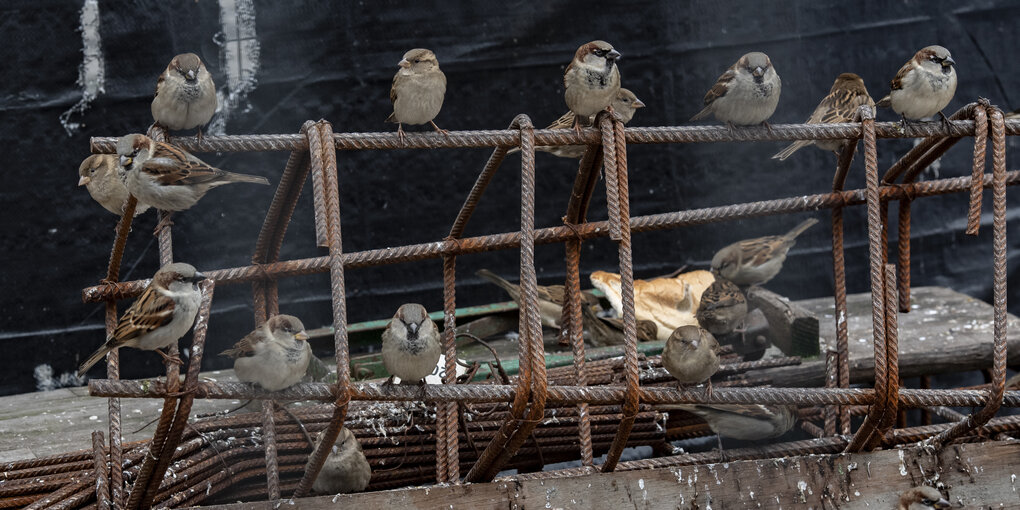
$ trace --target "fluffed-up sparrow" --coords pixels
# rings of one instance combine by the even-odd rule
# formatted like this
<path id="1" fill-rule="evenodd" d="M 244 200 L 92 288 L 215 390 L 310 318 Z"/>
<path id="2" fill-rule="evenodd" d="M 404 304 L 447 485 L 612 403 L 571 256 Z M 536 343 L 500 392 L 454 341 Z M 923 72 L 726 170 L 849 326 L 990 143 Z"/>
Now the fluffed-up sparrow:
<path id="1" fill-rule="evenodd" d="M 408 303 L 400 307 L 382 334 L 382 356 L 385 368 L 390 375 L 388 383 L 392 383 L 394 376 L 410 383 L 424 382 L 424 378 L 433 372 L 440 358 L 441 350 L 439 331 L 436 325 L 428 316 L 426 309 L 420 304 Z"/>
<path id="2" fill-rule="evenodd" d="M 622 55 L 610 44 L 599 39 L 580 46 L 575 53 L 573 60 L 569 63 L 564 73 L 565 101 L 568 108 L 575 116 L 573 126 L 576 131 L 580 132 L 582 122 L 611 106 L 620 89 L 620 75 L 615 61 Z"/>
<path id="3" fill-rule="evenodd" d="M 553 285 L 547 286 L 537 285 L 538 308 L 542 325 L 551 328 L 559 329 L 562 316 L 562 307 L 565 302 L 565 289 L 563 285 Z M 505 290 L 518 305 L 522 306 L 520 286 L 512 283 L 486 269 L 481 269 L 476 272 L 476 275 L 488 280 Z M 598 304 L 598 299 L 588 291 L 581 291 L 581 306 L 594 306 Z"/>
<path id="4" fill-rule="evenodd" d="M 878 106 L 889 106 L 906 121 L 917 121 L 939 114 L 946 120 L 942 111 L 953 98 L 957 85 L 957 74 L 954 67 L 955 63 L 949 51 L 942 46 L 932 45 L 919 50 L 909 61 L 902 66 L 891 83 L 891 93 L 878 102 Z"/>
<path id="5" fill-rule="evenodd" d="M 724 336 L 733 332 L 744 319 L 748 311 L 747 301 L 744 294 L 737 285 L 724 278 L 719 277 L 702 293 L 698 310 L 696 316 L 700 326 L 716 336 Z"/>
<path id="6" fill-rule="evenodd" d="M 437 132 L 447 134 L 446 130 L 439 128 L 433 121 L 440 111 L 444 100 L 447 82 L 445 75 L 440 69 L 436 56 L 432 51 L 422 48 L 416 48 L 406 52 L 398 64 L 400 68 L 393 78 L 390 94 L 390 98 L 393 105 L 393 112 L 385 121 L 398 124 L 398 135 L 402 143 L 406 143 L 405 135 L 402 127 L 403 123 L 415 125 L 430 123 Z"/>
<path id="7" fill-rule="evenodd" d="M 94 154 L 86 158 L 79 167 L 79 186 L 85 185 L 92 198 L 107 210 L 119 216 L 122 215 L 124 205 L 129 195 L 118 170 L 117 156 L 112 154 Z M 148 204 L 138 203 L 134 215 L 136 217 L 149 209 Z"/>
<path id="8" fill-rule="evenodd" d="M 765 124 L 777 107 L 781 91 L 781 80 L 767 55 L 760 52 L 752 52 L 744 55 L 725 72 L 721 75 L 715 84 L 707 93 L 704 98 L 705 107 L 690 120 L 700 120 L 713 113 L 716 119 L 730 125 L 748 126 L 752 125 Z"/>
<path id="9" fill-rule="evenodd" d="M 626 124 L 632 119 L 637 109 L 647 106 L 628 89 L 621 88 L 616 98 L 612 104 L 614 112 L 619 116 L 621 121 Z M 565 146 L 536 146 L 535 150 L 549 153 L 559 157 L 578 159 L 583 156 L 586 146 L 582 145 L 567 145 Z M 552 123 L 545 129 L 571 129 L 575 122 L 574 112 L 568 112 Z M 582 126 L 591 126 L 594 120 L 594 116 L 582 122 Z M 519 152 L 520 148 L 516 147 L 507 151 L 507 154 Z"/>
<path id="10" fill-rule="evenodd" d="M 837 77 L 828 94 L 820 103 L 805 123 L 843 123 L 852 122 L 859 107 L 866 104 L 873 107 L 875 103 L 869 94 L 863 81 L 858 75 L 851 73 L 843 73 Z M 792 143 L 786 148 L 772 157 L 774 159 L 784 160 L 801 148 L 813 144 L 820 149 L 837 153 L 844 144 L 850 140 L 828 139 L 830 140 L 799 140 Z"/>
<path id="11" fill-rule="evenodd" d="M 177 342 L 193 325 L 201 300 L 201 292 L 197 284 L 206 277 L 188 263 L 174 263 L 165 266 L 155 273 L 151 281 L 139 297 L 120 318 L 113 332 L 102 346 L 79 367 L 78 376 L 82 376 L 109 352 L 125 346 L 143 350 L 154 350 L 168 360 L 166 355 L 158 350 Z"/>
<path id="12" fill-rule="evenodd" d="M 371 478 L 371 468 L 356 437 L 348 428 L 342 427 L 337 439 L 325 461 L 312 487 L 315 492 L 321 494 L 331 494 L 361 492 L 367 487 Z M 316 442 L 321 442 L 323 433 L 319 432 Z"/>
<path id="13" fill-rule="evenodd" d="M 275 315 L 236 343 L 233 348 L 223 351 L 221 355 L 234 358 L 234 368 L 237 378 L 243 382 L 254 383 L 269 391 L 280 391 L 301 381 L 307 370 L 311 356 L 311 348 L 307 341 L 309 337 L 301 321 L 296 317 L 289 315 Z"/>
<path id="14" fill-rule="evenodd" d="M 716 253 L 711 262 L 712 272 L 742 287 L 764 284 L 778 274 L 789 251 L 794 245 L 798 236 L 819 220 L 810 217 L 783 235 L 767 236 L 739 241 L 723 248 Z"/>
<path id="15" fill-rule="evenodd" d="M 269 181 L 263 177 L 228 172 L 211 166 L 177 146 L 153 140 L 143 134 L 129 134 L 118 139 L 117 150 L 120 165 L 125 172 L 124 179 L 127 188 L 139 201 L 166 211 L 181 211 L 192 207 L 212 188 L 231 183 L 252 183 L 268 185 Z"/>
<path id="16" fill-rule="evenodd" d="M 199 127 L 198 135 L 201 139 L 201 127 L 209 122 L 218 107 L 215 87 L 212 77 L 199 57 L 192 53 L 184 53 L 174 57 L 159 77 L 151 107 L 152 116 L 156 123 L 170 130 L 184 130 Z"/>
<path id="17" fill-rule="evenodd" d="M 919 486 L 910 489 L 902 493 L 899 498 L 898 507 L 899 510 L 924 510 L 943 509 L 951 507 L 951 503 L 943 497 L 941 493 L 935 488 L 928 486 Z"/>
<path id="18" fill-rule="evenodd" d="M 661 357 L 663 367 L 679 382 L 682 387 L 708 381 L 708 391 L 711 392 L 711 386 L 710 377 L 716 373 L 720 367 L 718 353 L 720 346 L 712 334 L 700 327 L 688 325 L 679 327 L 674 331 L 666 342 Z"/>

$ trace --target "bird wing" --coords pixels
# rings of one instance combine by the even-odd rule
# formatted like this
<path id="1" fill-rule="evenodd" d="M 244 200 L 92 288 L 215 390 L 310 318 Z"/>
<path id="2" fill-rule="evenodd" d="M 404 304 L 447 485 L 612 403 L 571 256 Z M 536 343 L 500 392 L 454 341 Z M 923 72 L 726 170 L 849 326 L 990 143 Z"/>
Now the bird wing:
<path id="1" fill-rule="evenodd" d="M 891 82 L 891 90 L 897 90 L 902 89 L 903 85 L 903 81 L 908 73 L 913 69 L 913 60 L 906 62 L 900 69 L 894 78 Z"/>
<path id="2" fill-rule="evenodd" d="M 546 129 L 568 129 L 573 127 L 575 120 L 576 115 L 572 111 L 568 111 L 568 112 L 564 114 L 555 121 L 550 124 Z"/>
<path id="3" fill-rule="evenodd" d="M 164 295 L 155 287 L 150 285 L 120 319 L 111 337 L 111 341 L 118 346 L 128 341 L 151 332 L 169 323 L 172 319 L 175 306 L 173 299 Z"/>
<path id="4" fill-rule="evenodd" d="M 729 84 L 736 76 L 736 70 L 732 67 L 721 75 L 717 81 L 713 86 L 706 94 L 704 98 L 704 103 L 706 106 L 712 104 L 713 102 L 726 94 L 729 88 Z"/>
<path id="5" fill-rule="evenodd" d="M 157 81 L 154 93 L 154 98 L 159 95 L 158 94 L 160 89 L 166 78 L 167 73 L 166 73 L 165 69 L 164 72 L 160 74 Z"/>
<path id="6" fill-rule="evenodd" d="M 233 348 L 224 351 L 219 354 L 222 356 L 228 356 L 232 358 L 249 357 L 254 355 L 256 346 L 263 341 L 263 336 L 261 333 L 261 328 L 257 328 L 234 344 Z"/>
<path id="7" fill-rule="evenodd" d="M 225 172 L 209 165 L 178 147 L 160 142 L 156 142 L 154 152 L 142 166 L 141 171 L 153 176 L 161 185 L 189 185 L 218 180 Z"/>
<path id="8" fill-rule="evenodd" d="M 833 91 L 825 97 L 816 109 L 807 123 L 836 123 L 851 122 L 860 105 L 873 103 L 872 99 L 866 94 L 861 94 L 846 90 Z"/>

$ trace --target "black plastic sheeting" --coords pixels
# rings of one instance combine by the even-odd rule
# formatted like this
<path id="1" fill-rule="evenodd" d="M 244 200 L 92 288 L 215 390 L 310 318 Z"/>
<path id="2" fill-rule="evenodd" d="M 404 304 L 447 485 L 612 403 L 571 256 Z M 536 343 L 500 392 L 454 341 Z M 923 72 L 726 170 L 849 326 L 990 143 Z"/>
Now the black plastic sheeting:
<path id="1" fill-rule="evenodd" d="M 1020 32 L 1020 3 L 1003 1 L 803 2 L 659 1 L 608 3 L 577 1 L 491 3 L 449 0 L 428 2 L 253 2 L 257 45 L 257 83 L 226 123 L 226 133 L 296 133 L 304 120 L 328 119 L 337 131 L 390 131 L 388 91 L 398 61 L 406 49 L 425 46 L 435 51 L 449 81 L 446 101 L 436 123 L 449 130 L 503 128 L 522 111 L 541 127 L 564 113 L 561 73 L 578 45 L 595 38 L 610 40 L 623 55 L 620 65 L 624 84 L 648 104 L 631 123 L 636 126 L 681 125 L 699 109 L 705 90 L 743 52 L 768 52 L 783 80 L 783 95 L 772 123 L 804 121 L 840 72 L 860 73 L 876 100 L 885 94 L 895 72 L 917 49 L 933 43 L 948 47 L 957 61 L 960 86 L 947 114 L 982 96 L 1008 110 L 1020 106 L 1020 70 L 1016 66 L 1016 34 Z M 149 105 L 157 76 L 175 53 L 200 53 L 222 90 L 228 87 L 221 8 L 247 1 L 104 1 L 99 4 L 99 32 L 105 75 L 103 92 L 83 113 L 70 116 L 84 127 L 68 136 L 58 118 L 82 98 L 77 72 L 82 61 L 81 2 L 6 1 L 0 8 L 3 29 L 0 142 L 5 149 L 1 223 L 4 270 L 0 274 L 1 394 L 32 390 L 36 366 L 49 363 L 56 375 L 70 371 L 104 340 L 102 305 L 81 303 L 80 290 L 104 277 L 116 219 L 75 186 L 77 165 L 88 153 L 88 137 L 143 132 L 151 122 Z M 443 239 L 489 150 L 343 152 L 338 156 L 344 250 L 353 251 Z M 769 159 L 785 142 L 629 147 L 631 213 L 637 215 L 826 192 L 831 185 L 834 156 L 809 147 L 784 162 Z M 768 287 L 794 299 L 833 293 L 827 211 L 635 235 L 634 260 L 638 278 L 667 273 L 680 266 L 705 267 L 716 249 L 739 238 L 783 232 L 811 214 L 823 221 L 802 236 L 785 269 Z M 965 237 L 965 194 L 920 200 L 913 206 L 913 284 L 944 285 L 987 301 L 992 297 L 990 199 L 979 238 Z M 247 264 L 274 188 L 239 185 L 213 191 L 192 210 L 175 215 L 174 257 L 206 270 Z M 434 311 L 443 305 L 439 260 L 347 272 L 349 321 L 387 318 L 402 302 L 417 301 Z M 204 368 L 225 367 L 227 361 L 214 355 L 253 328 L 250 285 L 217 288 Z M 494 180 L 465 235 L 512 231 L 519 227 L 519 173 L 516 156 L 511 156 Z M 537 226 L 560 225 L 577 162 L 538 154 Z M 482 266 L 509 276 L 516 274 L 517 252 L 465 256 L 458 260 L 458 307 L 506 299 L 502 292 L 472 276 Z M 281 311 L 299 315 L 310 328 L 331 323 L 328 275 L 281 281 Z M 157 268 L 153 213 L 137 219 L 124 260 L 124 279 L 148 278 Z M 846 212 L 848 291 L 868 291 L 865 209 Z M 306 186 L 283 247 L 282 259 L 323 255 L 315 246 L 310 189 Z M 202 155 L 213 165 L 278 181 L 287 153 Z M 617 251 L 608 239 L 584 243 L 582 271 L 615 270 Z M 535 252 L 541 284 L 560 281 L 564 270 L 561 246 L 540 246 Z M 123 354 L 123 377 L 136 378 L 160 374 L 158 355 L 130 350 Z M 969 175 L 971 143 L 964 139 L 940 163 L 940 176 Z M 910 148 L 913 140 L 880 140 L 880 167 L 884 169 Z M 1010 251 L 1010 311 L 1020 311 L 1020 281 L 1015 281 L 1016 249 Z M 863 187 L 863 163 L 857 158 L 847 186 Z M 605 218 L 604 191 L 599 187 L 590 218 Z M 1009 209 L 1009 228 L 1020 233 L 1016 207 Z M 882 111 L 879 120 L 896 120 L 891 111 Z"/>

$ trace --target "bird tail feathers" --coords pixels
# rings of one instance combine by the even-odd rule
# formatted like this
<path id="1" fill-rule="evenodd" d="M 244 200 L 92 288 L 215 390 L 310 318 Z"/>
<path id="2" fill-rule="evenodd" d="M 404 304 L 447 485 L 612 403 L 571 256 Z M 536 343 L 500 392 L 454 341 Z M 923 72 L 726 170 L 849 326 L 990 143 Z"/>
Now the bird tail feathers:
<path id="1" fill-rule="evenodd" d="M 90 369 L 107 355 L 112 349 L 108 348 L 105 344 L 90 356 L 79 368 L 77 373 L 78 377 L 82 377 Z"/>
<path id="2" fill-rule="evenodd" d="M 885 108 L 891 106 L 891 97 L 892 96 L 888 95 L 883 98 L 877 102 L 875 104 L 876 107 L 881 107 Z"/>
<path id="3" fill-rule="evenodd" d="M 809 218 L 802 222 L 792 229 L 784 236 L 788 239 L 793 239 L 800 235 L 806 230 L 818 222 L 817 218 Z"/>
<path id="4" fill-rule="evenodd" d="M 812 141 L 800 140 L 792 143 L 784 149 L 776 154 L 772 156 L 772 159 L 785 160 L 798 150 L 812 143 Z"/>

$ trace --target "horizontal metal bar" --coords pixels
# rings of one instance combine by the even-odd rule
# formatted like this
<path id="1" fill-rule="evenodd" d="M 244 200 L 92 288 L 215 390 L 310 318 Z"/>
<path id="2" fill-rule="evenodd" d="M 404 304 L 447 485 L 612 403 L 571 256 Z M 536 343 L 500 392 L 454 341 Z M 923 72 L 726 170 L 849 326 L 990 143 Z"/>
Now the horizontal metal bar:
<path id="1" fill-rule="evenodd" d="M 829 193 L 680 211 L 631 218 L 631 229 L 636 233 L 754 217 L 824 209 L 839 206 L 859 205 L 864 203 L 864 189 Z M 463 254 L 493 251 L 518 247 L 520 242 L 519 231 L 490 235 L 342 254 L 344 269 L 348 269 L 409 262 L 441 257 L 445 254 Z M 324 256 L 268 264 L 238 267 L 204 272 L 219 285 L 249 282 L 267 278 L 280 278 L 321 273 L 329 271 L 329 256 Z M 880 188 L 882 200 L 901 200 L 909 194 L 910 198 L 969 191 L 971 176 L 967 176 L 919 182 L 905 185 L 885 186 Z M 536 229 L 536 244 L 548 244 L 561 242 L 579 235 L 584 239 L 589 239 L 608 236 L 608 221 L 597 221 L 571 227 L 564 226 Z M 110 299 L 125 299 L 139 295 L 149 280 L 136 281 L 99 285 L 83 289 L 82 298 L 85 303 L 98 302 Z M 1007 173 L 1007 185 L 1020 184 L 1020 169 Z M 992 175 L 988 173 L 983 184 L 990 188 Z"/>

